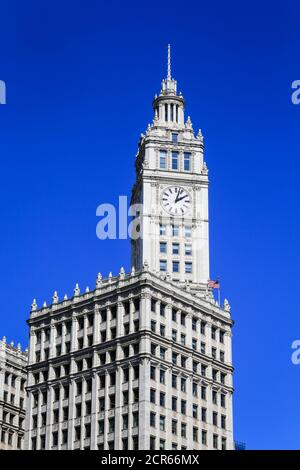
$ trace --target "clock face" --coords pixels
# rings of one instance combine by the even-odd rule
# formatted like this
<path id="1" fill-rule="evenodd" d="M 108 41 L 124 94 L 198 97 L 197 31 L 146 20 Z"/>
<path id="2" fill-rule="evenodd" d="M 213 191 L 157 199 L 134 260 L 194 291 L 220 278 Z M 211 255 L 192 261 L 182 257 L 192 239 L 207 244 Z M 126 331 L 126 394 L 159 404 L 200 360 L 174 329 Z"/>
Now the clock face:
<path id="1" fill-rule="evenodd" d="M 164 209 L 170 214 L 175 216 L 179 216 L 184 214 L 190 209 L 191 205 L 191 197 L 189 193 L 185 188 L 178 186 L 170 186 L 164 190 L 161 196 L 161 204 Z"/>

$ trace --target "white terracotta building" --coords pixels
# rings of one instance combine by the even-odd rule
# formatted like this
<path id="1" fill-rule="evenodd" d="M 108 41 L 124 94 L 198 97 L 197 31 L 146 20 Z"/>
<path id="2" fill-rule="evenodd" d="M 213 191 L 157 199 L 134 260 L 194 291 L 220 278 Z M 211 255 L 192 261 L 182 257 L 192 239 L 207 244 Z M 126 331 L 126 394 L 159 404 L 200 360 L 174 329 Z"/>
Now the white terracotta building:
<path id="1" fill-rule="evenodd" d="M 27 351 L 22 351 L 19 343 L 16 348 L 13 343 L 7 344 L 5 336 L 0 341 L 0 450 L 20 450 L 24 448 L 25 416 L 26 394 L 25 388 L 27 375 L 26 371 L 27 361 Z"/>
<path id="2" fill-rule="evenodd" d="M 28 402 L 26 420 L 26 449 L 233 449 L 232 410 L 232 372 L 231 335 L 232 323 L 228 300 L 220 307 L 209 288 L 208 171 L 204 159 L 203 137 L 200 131 L 195 137 L 190 118 L 184 118 L 184 98 L 177 90 L 177 82 L 172 78 L 169 53 L 167 78 L 163 80 L 160 94 L 153 99 L 154 120 L 140 140 L 136 161 L 136 180 L 132 193 L 132 204 L 142 204 L 137 210 L 137 231 L 144 236 L 132 241 L 132 271 L 126 274 L 122 268 L 117 276 L 104 279 L 98 275 L 95 290 L 82 293 L 77 285 L 71 299 L 60 300 L 55 292 L 52 305 L 38 308 L 34 300 L 29 320 L 30 338 L 28 377 Z"/>

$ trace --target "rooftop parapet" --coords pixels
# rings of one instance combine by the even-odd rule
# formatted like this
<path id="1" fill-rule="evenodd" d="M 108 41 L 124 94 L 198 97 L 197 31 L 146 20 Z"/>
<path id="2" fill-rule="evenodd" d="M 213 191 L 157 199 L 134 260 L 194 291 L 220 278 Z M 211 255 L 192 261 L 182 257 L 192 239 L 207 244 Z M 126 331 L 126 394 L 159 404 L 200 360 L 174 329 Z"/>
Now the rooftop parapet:
<path id="1" fill-rule="evenodd" d="M 82 294 L 78 283 L 76 283 L 73 293 L 73 297 L 69 298 L 66 293 L 61 301 L 56 290 L 52 298 L 52 303 L 48 307 L 46 302 L 43 303 L 42 308 L 39 309 L 35 298 L 31 306 L 30 317 L 33 318 L 46 313 L 50 314 L 62 308 L 65 308 L 86 300 L 92 299 L 96 296 L 122 286 L 123 283 L 133 283 L 139 280 L 143 275 L 148 274 L 161 283 L 166 283 L 167 286 L 171 286 L 174 292 L 184 293 L 190 296 L 195 300 L 195 298 L 209 304 L 225 316 L 230 318 L 231 307 L 227 299 L 224 299 L 224 303 L 221 307 L 216 299 L 215 301 L 212 289 L 207 286 L 200 286 L 196 290 L 194 285 L 188 282 L 180 283 L 173 281 L 168 273 L 160 273 L 149 271 L 148 263 L 146 261 L 141 271 L 135 271 L 134 266 L 128 274 L 122 266 L 117 276 L 113 276 L 111 271 L 107 278 L 103 278 L 101 273 L 97 274 L 95 289 L 91 291 L 88 286 Z"/>

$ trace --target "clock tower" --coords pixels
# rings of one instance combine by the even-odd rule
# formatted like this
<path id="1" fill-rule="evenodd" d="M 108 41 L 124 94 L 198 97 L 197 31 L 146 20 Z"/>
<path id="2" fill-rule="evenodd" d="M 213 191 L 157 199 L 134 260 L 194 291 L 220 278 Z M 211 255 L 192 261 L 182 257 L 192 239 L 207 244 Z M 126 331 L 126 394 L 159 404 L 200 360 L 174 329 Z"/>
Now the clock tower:
<path id="1" fill-rule="evenodd" d="M 141 134 L 136 160 L 136 182 L 132 191 L 131 205 L 137 205 L 132 215 L 139 215 L 139 233 L 132 237 L 132 264 L 138 271 L 147 263 L 150 270 L 175 281 L 180 285 L 189 283 L 192 290 L 205 293 L 209 274 L 209 239 L 208 216 L 208 171 L 204 159 L 203 137 L 201 131 L 195 136 L 190 117 L 185 120 L 184 112 L 185 102 L 181 92 L 177 93 L 177 82 L 171 74 L 170 46 L 168 46 L 168 61 L 167 78 L 162 81 L 160 94 L 155 96 L 153 103 L 154 116 L 152 124 L 149 124 L 145 134 Z"/>

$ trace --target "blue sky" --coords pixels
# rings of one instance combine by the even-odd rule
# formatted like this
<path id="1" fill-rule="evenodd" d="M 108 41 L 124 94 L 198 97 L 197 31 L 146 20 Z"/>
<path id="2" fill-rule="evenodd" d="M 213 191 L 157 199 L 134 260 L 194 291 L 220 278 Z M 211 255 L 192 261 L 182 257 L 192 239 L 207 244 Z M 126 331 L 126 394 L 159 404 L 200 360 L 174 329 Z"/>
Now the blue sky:
<path id="1" fill-rule="evenodd" d="M 291 341 L 300 338 L 298 295 L 299 273 L 299 201 L 300 107 L 291 103 L 291 82 L 300 78 L 299 57 L 299 5 L 295 2 L 200 2 L 159 2 L 37 1 L 12 1 L 0 3 L 0 79 L 7 83 L 7 105 L 0 107 L 0 208 L 1 212 L 0 275 L 0 335 L 27 344 L 26 320 L 33 297 L 40 303 L 50 301 L 54 290 L 71 295 L 77 280 L 83 290 L 87 284 L 93 288 L 97 271 L 117 273 L 122 265 L 129 269 L 129 241 L 99 241 L 96 237 L 96 207 L 103 202 L 117 203 L 118 195 L 129 195 L 134 179 L 134 161 L 139 136 L 152 119 L 151 103 L 166 73 L 166 44 L 172 43 L 173 73 L 183 93 L 195 129 L 201 128 L 205 137 L 205 150 L 211 183 L 210 200 L 211 275 L 221 277 L 222 296 L 229 297 L 235 322 L 233 334 L 236 391 L 234 405 L 235 439 L 246 441 L 248 449 L 300 449 L 299 422 L 300 366 L 291 365 Z"/>

